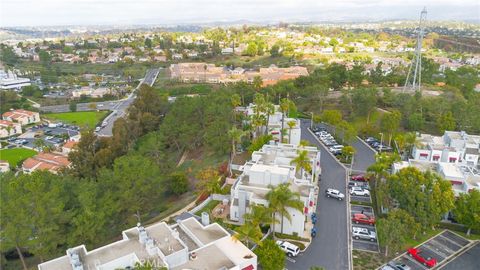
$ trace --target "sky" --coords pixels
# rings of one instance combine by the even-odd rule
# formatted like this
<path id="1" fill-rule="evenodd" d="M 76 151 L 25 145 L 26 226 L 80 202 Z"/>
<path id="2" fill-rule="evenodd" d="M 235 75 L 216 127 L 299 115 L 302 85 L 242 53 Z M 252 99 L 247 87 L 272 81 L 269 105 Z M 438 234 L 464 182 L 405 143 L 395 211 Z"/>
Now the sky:
<path id="1" fill-rule="evenodd" d="M 381 20 L 404 19 L 418 19 L 421 9 L 426 5 L 428 12 L 428 20 L 473 20 L 480 21 L 480 0 L 0 0 L 0 26 L 38 26 L 61 25 L 117 25 L 150 24 L 160 25 L 217 22 L 227 22 L 245 20 L 253 22 L 300 22 Z"/>

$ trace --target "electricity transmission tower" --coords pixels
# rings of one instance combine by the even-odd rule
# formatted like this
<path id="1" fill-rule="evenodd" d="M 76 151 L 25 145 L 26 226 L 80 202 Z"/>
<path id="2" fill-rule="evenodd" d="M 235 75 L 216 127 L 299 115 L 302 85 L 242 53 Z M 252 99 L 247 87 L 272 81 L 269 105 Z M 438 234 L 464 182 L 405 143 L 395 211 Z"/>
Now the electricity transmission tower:
<path id="1" fill-rule="evenodd" d="M 426 19 L 427 13 L 426 7 L 425 6 L 421 12 L 418 29 L 417 42 L 415 52 L 415 54 L 410 65 L 403 91 L 409 90 L 414 91 L 420 91 L 421 83 L 421 56 L 422 44 L 424 32 L 424 24 Z M 412 77 L 412 69 L 414 69 L 413 73 Z"/>

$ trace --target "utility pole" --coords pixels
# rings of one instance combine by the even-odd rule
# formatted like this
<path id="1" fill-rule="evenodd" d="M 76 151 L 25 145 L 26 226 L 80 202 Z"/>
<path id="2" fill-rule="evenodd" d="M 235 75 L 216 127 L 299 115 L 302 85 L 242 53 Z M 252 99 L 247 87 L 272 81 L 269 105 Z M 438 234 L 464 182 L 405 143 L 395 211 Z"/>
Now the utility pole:
<path id="1" fill-rule="evenodd" d="M 422 11 L 421 11 L 418 30 L 415 52 L 415 54 L 410 65 L 405 84 L 404 83 L 403 92 L 408 90 L 417 91 L 421 91 L 421 54 L 422 46 L 424 31 L 424 24 L 426 20 L 427 11 L 425 6 Z M 412 75 L 412 69 L 414 70 Z"/>

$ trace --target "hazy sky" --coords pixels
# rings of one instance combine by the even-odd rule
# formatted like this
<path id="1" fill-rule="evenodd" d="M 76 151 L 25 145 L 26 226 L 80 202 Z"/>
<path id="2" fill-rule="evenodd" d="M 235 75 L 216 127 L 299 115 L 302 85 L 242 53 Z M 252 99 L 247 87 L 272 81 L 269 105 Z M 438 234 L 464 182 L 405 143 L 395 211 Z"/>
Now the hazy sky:
<path id="1" fill-rule="evenodd" d="M 436 20 L 480 20 L 480 0 L 168 0 L 21 0 L 0 0 L 0 26 L 78 25 L 101 24 L 169 24 L 201 22 L 247 20 L 260 22 L 297 21 L 329 21 L 362 20 L 404 19 L 417 19 L 422 6 L 427 6 L 429 19 Z"/>

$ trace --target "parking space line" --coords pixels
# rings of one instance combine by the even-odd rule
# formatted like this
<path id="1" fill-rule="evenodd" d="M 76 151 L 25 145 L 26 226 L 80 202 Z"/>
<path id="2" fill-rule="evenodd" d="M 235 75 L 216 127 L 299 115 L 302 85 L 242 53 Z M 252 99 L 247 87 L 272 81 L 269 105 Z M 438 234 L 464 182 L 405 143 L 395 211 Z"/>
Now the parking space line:
<path id="1" fill-rule="evenodd" d="M 443 248 L 445 251 L 449 253 L 446 257 L 447 257 L 452 254 L 456 252 L 456 251 L 451 249 L 447 246 L 440 242 L 436 240 L 436 238 L 432 239 L 431 240 L 432 244 L 435 244 L 435 246 L 439 246 Z"/>
<path id="2" fill-rule="evenodd" d="M 403 257 L 407 259 L 409 261 L 414 263 L 412 264 L 416 264 L 415 265 L 420 267 L 422 269 L 428 269 L 428 268 L 419 262 L 417 261 L 413 258 L 406 254 L 405 253 Z"/>
<path id="3" fill-rule="evenodd" d="M 291 262 L 294 263 L 297 261 L 295 260 L 294 259 L 287 256 L 286 259 Z"/>
<path id="4" fill-rule="evenodd" d="M 463 246 L 458 243 L 454 241 L 453 241 L 447 237 L 446 237 L 443 235 L 439 235 L 439 238 L 446 239 L 444 240 L 456 246 L 458 246 L 459 249 L 463 247 Z"/>

